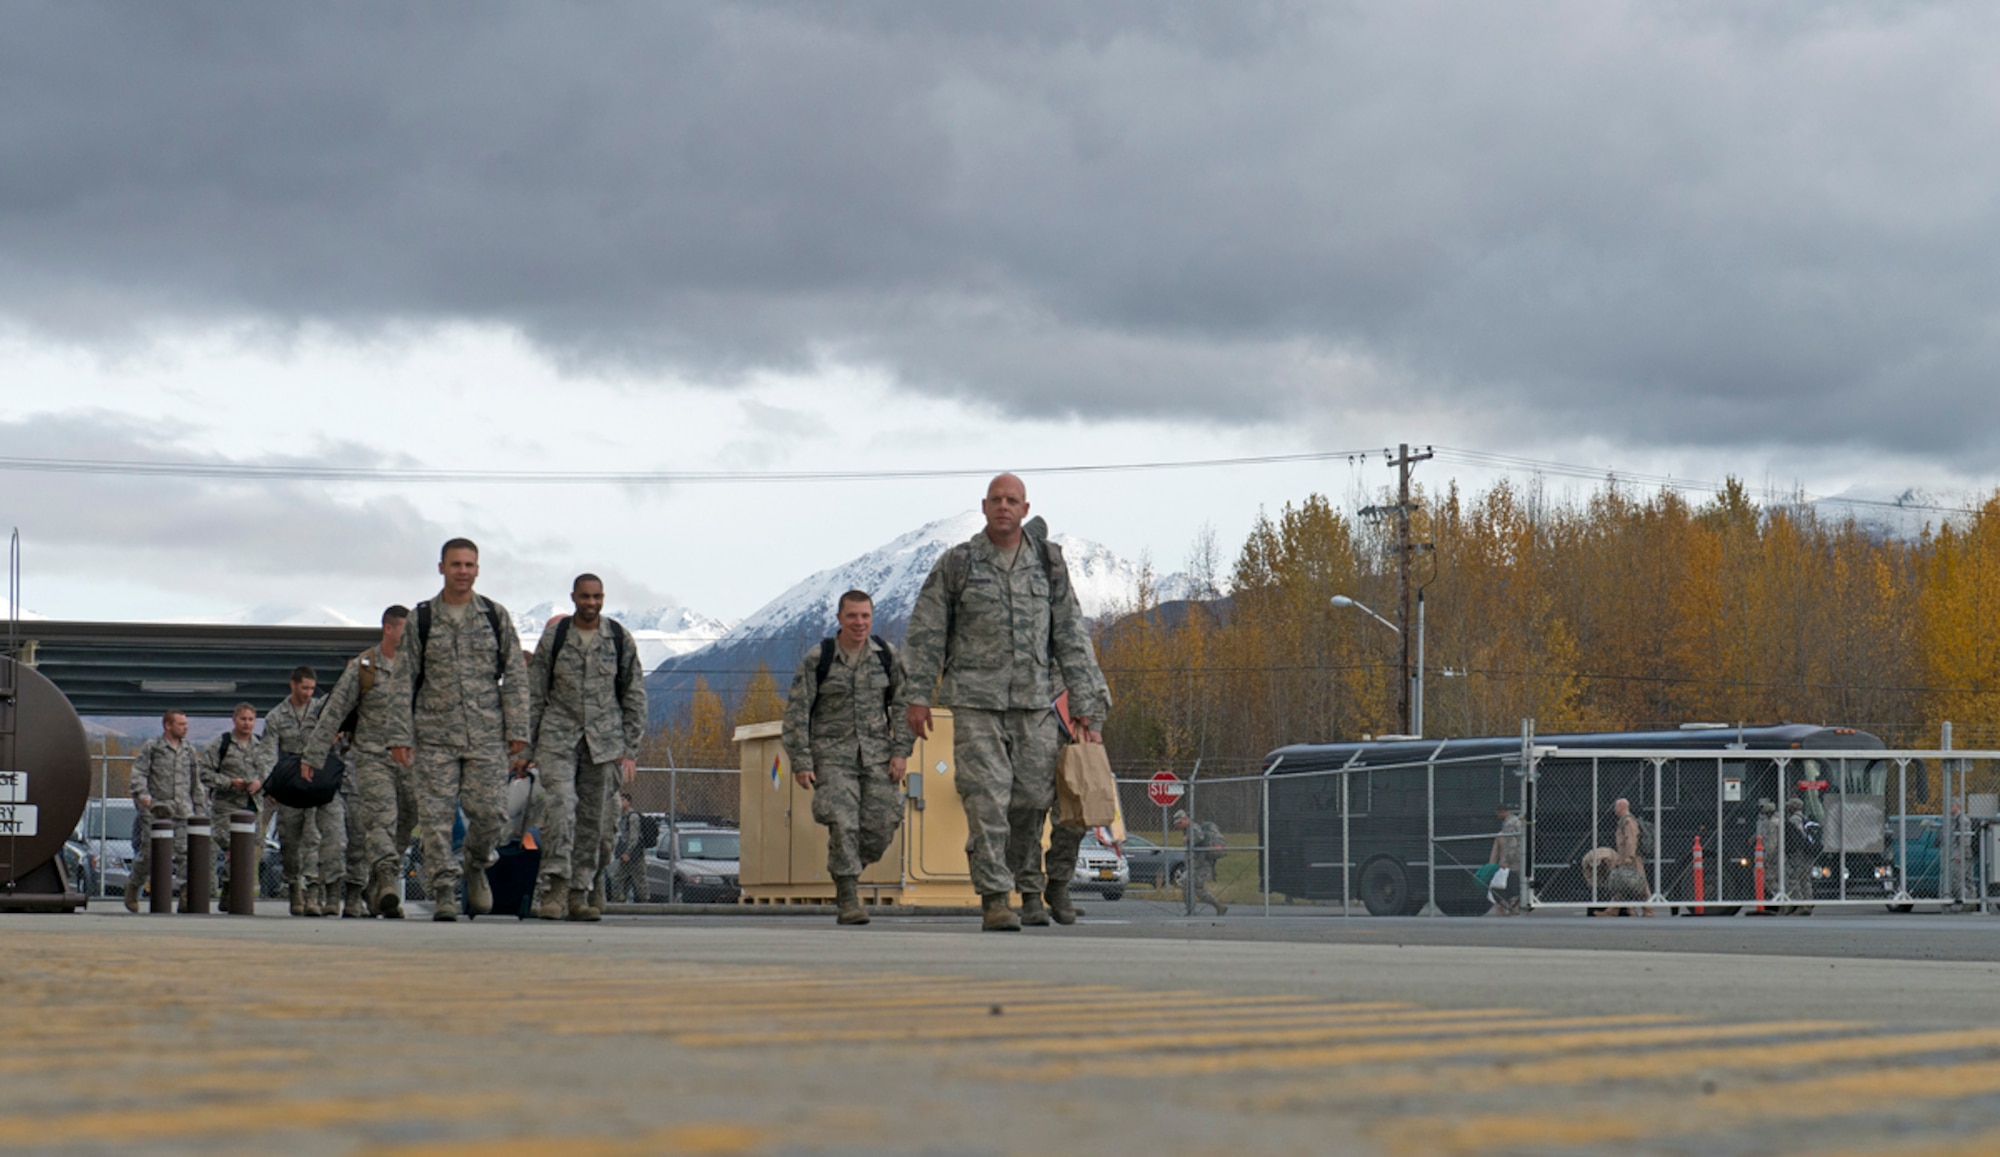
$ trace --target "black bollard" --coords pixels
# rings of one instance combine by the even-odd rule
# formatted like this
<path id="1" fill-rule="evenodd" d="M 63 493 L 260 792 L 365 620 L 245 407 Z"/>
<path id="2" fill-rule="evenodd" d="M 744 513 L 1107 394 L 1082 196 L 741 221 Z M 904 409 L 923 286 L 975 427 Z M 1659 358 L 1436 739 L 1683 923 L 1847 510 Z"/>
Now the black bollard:
<path id="1" fill-rule="evenodd" d="M 255 914 L 254 906 L 257 889 L 260 856 L 257 844 L 257 816 L 253 811 L 235 811 L 229 816 L 229 832 L 230 882 L 227 902 L 229 914 L 250 916 Z"/>
<path id="2" fill-rule="evenodd" d="M 150 911 L 156 914 L 171 913 L 173 898 L 174 845 L 175 823 L 172 819 L 156 819 L 151 822 L 151 890 Z"/>
<path id="3" fill-rule="evenodd" d="M 187 821 L 187 867 L 188 876 L 180 909 L 182 914 L 209 914 L 211 905 L 212 879 L 215 864 L 209 816 L 193 815 Z"/>

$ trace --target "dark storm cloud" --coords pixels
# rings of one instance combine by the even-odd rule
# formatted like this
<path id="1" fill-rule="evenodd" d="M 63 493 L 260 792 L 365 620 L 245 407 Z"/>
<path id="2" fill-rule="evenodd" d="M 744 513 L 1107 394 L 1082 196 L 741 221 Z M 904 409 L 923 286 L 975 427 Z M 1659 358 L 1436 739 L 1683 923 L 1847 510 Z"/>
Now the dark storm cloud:
<path id="1" fill-rule="evenodd" d="M 1999 359 L 1995 147 L 2000 91 L 1988 58 L 1998 17 L 1978 6 L 1591 4 L 1536 5 L 1118 4 L 7 6 L 0 19 L 0 311 L 37 331 L 110 344 L 213 319 L 373 328 L 465 320 L 513 325 L 570 365 L 670 367 L 725 384 L 742 372 L 837 362 L 883 367 L 910 389 L 988 401 L 1011 411 L 1255 421 L 1407 393 L 1413 408 L 1462 406 L 1493 424 L 1656 442 L 1769 442 L 1948 451 L 1975 466 L 1995 461 L 1976 423 Z"/>

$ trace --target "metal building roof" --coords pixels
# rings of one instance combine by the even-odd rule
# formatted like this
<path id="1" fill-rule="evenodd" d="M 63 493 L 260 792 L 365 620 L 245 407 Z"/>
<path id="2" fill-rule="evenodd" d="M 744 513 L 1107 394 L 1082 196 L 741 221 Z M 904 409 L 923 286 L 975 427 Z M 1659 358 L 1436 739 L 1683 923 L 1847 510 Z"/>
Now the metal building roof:
<path id="1" fill-rule="evenodd" d="M 16 654 L 55 684 L 82 716 L 142 716 L 176 708 L 190 715 L 227 716 L 238 702 L 251 702 L 262 711 L 289 694 L 289 673 L 299 665 L 313 666 L 328 689 L 348 660 L 381 638 L 379 628 L 139 623 L 98 623 L 28 620 L 16 625 Z"/>

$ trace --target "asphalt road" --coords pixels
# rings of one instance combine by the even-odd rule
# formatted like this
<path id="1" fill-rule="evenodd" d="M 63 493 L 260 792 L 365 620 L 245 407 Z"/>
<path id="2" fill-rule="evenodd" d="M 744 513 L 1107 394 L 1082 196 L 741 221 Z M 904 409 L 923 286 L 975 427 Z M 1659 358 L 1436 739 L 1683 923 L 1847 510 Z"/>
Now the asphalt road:
<path id="1" fill-rule="evenodd" d="M 1783 920 L 1350 920 L 1310 916 L 1183 919 L 1158 905 L 1095 904 L 1079 927 L 981 935 L 969 917 L 886 918 L 854 930 L 822 918 L 634 917 L 587 925 L 126 916 L 0 917 L 0 1149 L 36 1152 L 479 1154 L 1038 1154 L 1047 1152 L 1474 1154 L 1990 1154 L 2000 1150 L 2000 918 L 1864 915 Z"/>

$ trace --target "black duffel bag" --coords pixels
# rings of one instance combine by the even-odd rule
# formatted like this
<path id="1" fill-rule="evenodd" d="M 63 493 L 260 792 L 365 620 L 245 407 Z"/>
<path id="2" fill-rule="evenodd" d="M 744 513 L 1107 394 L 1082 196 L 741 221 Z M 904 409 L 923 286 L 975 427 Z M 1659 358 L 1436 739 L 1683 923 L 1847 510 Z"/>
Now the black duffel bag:
<path id="1" fill-rule="evenodd" d="M 278 803 L 295 808 L 316 808 L 330 802 L 339 791 L 346 770 L 344 762 L 337 752 L 329 752 L 326 765 L 316 768 L 312 780 L 306 781 L 301 774 L 301 756 L 294 752 L 283 752 L 263 784 L 263 792 Z"/>

